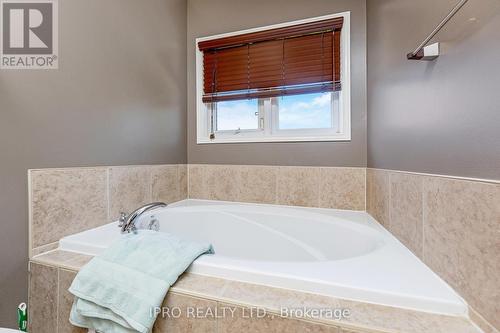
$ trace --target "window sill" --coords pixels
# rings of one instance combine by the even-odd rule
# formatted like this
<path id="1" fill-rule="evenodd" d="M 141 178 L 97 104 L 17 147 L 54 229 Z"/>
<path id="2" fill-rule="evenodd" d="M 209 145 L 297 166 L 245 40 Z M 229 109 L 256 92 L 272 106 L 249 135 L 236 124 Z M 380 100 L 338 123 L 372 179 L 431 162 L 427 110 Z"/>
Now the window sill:
<path id="1" fill-rule="evenodd" d="M 261 143 L 284 142 L 340 142 L 351 141 L 350 135 L 339 135 L 335 136 L 297 137 L 264 137 L 260 138 L 240 137 L 221 137 L 211 140 L 208 138 L 200 138 L 197 140 L 197 144 L 214 144 L 237 143 Z"/>

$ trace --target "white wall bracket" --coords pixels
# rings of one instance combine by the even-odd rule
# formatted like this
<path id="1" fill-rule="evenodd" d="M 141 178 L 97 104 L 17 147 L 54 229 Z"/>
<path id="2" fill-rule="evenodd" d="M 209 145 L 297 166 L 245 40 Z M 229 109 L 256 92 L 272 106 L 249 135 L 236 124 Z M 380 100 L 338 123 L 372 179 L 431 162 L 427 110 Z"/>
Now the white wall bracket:
<path id="1" fill-rule="evenodd" d="M 430 45 L 424 47 L 419 51 L 416 54 L 410 53 L 407 55 L 407 59 L 412 60 L 420 60 L 431 61 L 436 59 L 439 55 L 439 42 L 437 42 Z"/>

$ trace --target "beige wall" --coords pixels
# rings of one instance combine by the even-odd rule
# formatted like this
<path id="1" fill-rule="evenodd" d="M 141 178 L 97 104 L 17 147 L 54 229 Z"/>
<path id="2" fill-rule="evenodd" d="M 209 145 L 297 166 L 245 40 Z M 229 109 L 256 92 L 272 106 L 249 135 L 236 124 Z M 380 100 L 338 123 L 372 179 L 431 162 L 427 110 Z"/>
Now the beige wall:
<path id="1" fill-rule="evenodd" d="M 251 164 L 274 165 L 346 166 L 366 167 L 366 11 L 365 0 L 250 0 L 188 0 L 188 64 L 188 163 Z M 306 18 L 334 13 L 351 10 L 352 104 L 352 142 L 291 143 L 225 144 L 196 145 L 195 74 L 195 38 Z"/>
<path id="2" fill-rule="evenodd" d="M 16 323 L 16 307 L 19 302 L 27 300 L 27 269 L 28 247 L 27 172 L 29 168 L 133 164 L 186 163 L 185 133 L 186 39 L 186 3 L 182 0 L 150 0 L 146 7 L 142 1 L 128 0 L 65 0 L 59 2 L 59 26 L 60 69 L 49 71 L 0 71 L 0 265 L 0 327 L 7 326 L 14 327 Z"/>
<path id="3" fill-rule="evenodd" d="M 442 42 L 442 55 L 434 62 L 405 60 L 406 53 L 411 52 L 457 2 L 456 0 L 422 0 L 416 1 L 394 0 L 367 0 L 368 60 L 368 163 L 369 167 L 491 179 L 500 179 L 500 96 L 498 89 L 500 82 L 500 67 L 497 62 L 500 51 L 500 2 L 493 0 L 469 1 L 435 38 Z M 473 16 L 476 21 L 468 21 Z"/>

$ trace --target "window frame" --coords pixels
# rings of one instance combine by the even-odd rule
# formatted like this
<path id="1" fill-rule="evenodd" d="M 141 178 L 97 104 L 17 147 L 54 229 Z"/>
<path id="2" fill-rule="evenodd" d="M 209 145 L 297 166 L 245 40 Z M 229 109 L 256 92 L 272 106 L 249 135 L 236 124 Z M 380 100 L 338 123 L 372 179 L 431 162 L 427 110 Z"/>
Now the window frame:
<path id="1" fill-rule="evenodd" d="M 195 42 L 196 58 L 196 126 L 197 144 L 230 143 L 291 142 L 324 141 L 351 141 L 351 107 L 350 42 L 350 11 L 339 13 L 295 21 L 222 34 L 205 37 L 196 38 Z M 334 18 L 343 16 L 344 22 L 341 34 L 341 80 L 342 88 L 339 93 L 337 115 L 333 106 L 336 100 L 332 97 L 332 124 L 335 116 L 339 118 L 338 129 L 293 129 L 281 130 L 277 128 L 279 113 L 277 102 L 278 98 L 269 98 L 259 99 L 258 103 L 259 121 L 258 119 L 259 128 L 255 130 L 242 130 L 238 133 L 232 130 L 224 131 L 218 131 L 214 139 L 211 139 L 209 131 L 212 122 L 211 115 L 213 110 L 203 102 L 203 52 L 197 48 L 198 42 L 249 33 Z M 261 118 L 267 124 L 271 123 L 273 127 L 267 126 L 261 128 L 262 124 Z"/>

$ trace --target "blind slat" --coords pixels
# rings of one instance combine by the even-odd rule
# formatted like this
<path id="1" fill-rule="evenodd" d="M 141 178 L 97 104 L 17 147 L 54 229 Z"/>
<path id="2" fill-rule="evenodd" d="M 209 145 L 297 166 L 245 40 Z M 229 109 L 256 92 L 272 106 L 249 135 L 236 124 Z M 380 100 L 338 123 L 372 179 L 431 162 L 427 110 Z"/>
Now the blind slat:
<path id="1" fill-rule="evenodd" d="M 335 27 L 331 26 L 333 20 L 327 23 L 315 22 L 306 26 L 295 26 L 277 31 L 264 31 L 252 36 L 236 36 L 199 43 L 199 47 L 204 53 L 203 63 L 204 69 L 204 92 L 203 101 L 208 102 L 263 97 L 272 97 L 293 94 L 340 90 L 340 32 L 343 21 L 335 20 Z M 267 36 L 271 39 L 266 40 L 261 36 Z M 235 41 L 230 45 L 228 41 Z"/>

